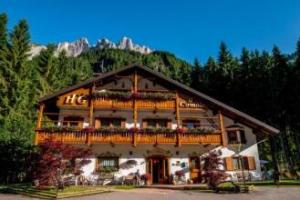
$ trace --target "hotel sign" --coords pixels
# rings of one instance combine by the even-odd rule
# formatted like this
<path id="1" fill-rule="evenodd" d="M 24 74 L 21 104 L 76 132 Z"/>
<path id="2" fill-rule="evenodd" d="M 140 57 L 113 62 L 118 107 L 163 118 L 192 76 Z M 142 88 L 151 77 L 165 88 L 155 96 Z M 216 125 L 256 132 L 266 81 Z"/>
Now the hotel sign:
<path id="1" fill-rule="evenodd" d="M 66 96 L 64 100 L 64 104 L 67 105 L 82 105 L 86 104 L 87 100 L 86 99 L 86 95 L 82 94 L 72 94 L 67 96 Z"/>

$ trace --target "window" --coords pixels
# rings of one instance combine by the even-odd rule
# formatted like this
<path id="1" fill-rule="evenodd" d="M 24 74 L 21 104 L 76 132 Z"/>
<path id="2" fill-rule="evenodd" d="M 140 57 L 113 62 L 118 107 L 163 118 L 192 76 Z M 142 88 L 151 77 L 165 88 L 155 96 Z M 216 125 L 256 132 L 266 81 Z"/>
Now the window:
<path id="1" fill-rule="evenodd" d="M 248 162 L 248 161 L 247 157 L 234 157 L 232 158 L 233 162 L 233 166 L 234 170 L 240 170 L 244 169 L 245 170 L 249 169 Z"/>
<path id="2" fill-rule="evenodd" d="M 254 157 L 248 156 L 250 157 L 244 156 L 242 157 L 229 157 L 225 158 L 226 168 L 226 169 L 230 171 L 237 170 L 243 170 L 241 169 L 248 170 L 256 170 L 255 161 Z"/>
<path id="3" fill-rule="evenodd" d="M 239 143 L 246 144 L 247 141 L 246 140 L 245 132 L 246 131 L 242 130 L 236 129 L 238 130 L 231 130 L 227 131 L 228 139 L 228 143 L 231 144 L 237 144 Z"/>
<path id="4" fill-rule="evenodd" d="M 237 144 L 238 142 L 237 131 L 233 130 L 235 131 L 229 131 L 227 132 L 228 136 L 228 143 L 231 144 Z"/>
<path id="5" fill-rule="evenodd" d="M 118 170 L 119 166 L 119 158 L 117 157 L 98 157 L 97 162 L 96 170 L 99 171 L 114 171 Z"/>
<path id="6" fill-rule="evenodd" d="M 200 127 L 200 121 L 198 120 L 183 120 L 182 123 L 182 127 L 187 128 L 196 128 Z"/>
<path id="7" fill-rule="evenodd" d="M 83 123 L 84 119 L 81 117 L 75 116 L 71 116 L 67 117 L 64 117 L 63 122 L 63 126 L 77 128 L 83 128 Z"/>
<path id="8" fill-rule="evenodd" d="M 239 131 L 240 135 L 240 139 L 242 144 L 246 144 L 247 143 L 246 139 L 245 132 L 244 130 L 241 130 Z"/>
<path id="9" fill-rule="evenodd" d="M 124 129 L 125 125 L 125 121 L 124 119 L 116 118 L 98 118 L 100 119 L 96 119 L 95 126 L 97 128 L 103 127 L 104 128 L 110 128 L 123 127 Z"/>
<path id="10" fill-rule="evenodd" d="M 166 119 L 146 119 L 144 120 L 143 121 L 143 128 L 166 128 L 170 126 L 170 122 L 169 124 L 170 121 Z"/>

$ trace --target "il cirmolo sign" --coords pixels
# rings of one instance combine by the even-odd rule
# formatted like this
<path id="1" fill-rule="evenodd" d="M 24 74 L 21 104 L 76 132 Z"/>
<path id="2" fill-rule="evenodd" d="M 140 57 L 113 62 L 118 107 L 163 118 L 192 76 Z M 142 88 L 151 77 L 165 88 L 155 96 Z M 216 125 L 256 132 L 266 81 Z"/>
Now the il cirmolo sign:
<path id="1" fill-rule="evenodd" d="M 184 108 L 204 108 L 202 104 L 195 102 L 191 99 L 186 100 L 188 101 L 183 101 L 179 102 L 179 107 Z"/>

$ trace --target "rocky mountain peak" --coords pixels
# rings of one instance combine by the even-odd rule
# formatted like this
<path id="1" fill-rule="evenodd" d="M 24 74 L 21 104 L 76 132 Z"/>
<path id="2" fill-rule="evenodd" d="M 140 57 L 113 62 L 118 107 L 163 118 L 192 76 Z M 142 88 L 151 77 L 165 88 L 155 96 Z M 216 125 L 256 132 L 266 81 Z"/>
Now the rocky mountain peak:
<path id="1" fill-rule="evenodd" d="M 71 56 L 75 57 L 91 49 L 91 48 L 96 49 L 117 49 L 128 50 L 138 52 L 142 54 L 148 54 L 152 52 L 152 50 L 148 47 L 143 45 L 143 46 L 134 43 L 131 38 L 127 37 L 123 37 L 118 43 L 115 43 L 106 38 L 99 39 L 95 45 L 90 45 L 87 39 L 88 38 L 81 38 L 78 40 L 71 42 L 66 42 L 58 43 L 57 48 L 55 52 L 56 57 L 60 52 L 64 51 L 66 52 L 66 56 Z M 30 58 L 39 54 L 41 50 L 46 49 L 46 47 L 44 46 L 32 45 L 31 51 L 28 53 L 30 54 Z"/>
<path id="2" fill-rule="evenodd" d="M 70 43 L 68 42 L 59 43 L 56 50 L 57 54 L 63 51 L 65 51 L 67 56 L 73 56 L 75 57 L 88 50 L 90 45 L 87 39 L 88 38 L 82 38 L 80 39 Z"/>

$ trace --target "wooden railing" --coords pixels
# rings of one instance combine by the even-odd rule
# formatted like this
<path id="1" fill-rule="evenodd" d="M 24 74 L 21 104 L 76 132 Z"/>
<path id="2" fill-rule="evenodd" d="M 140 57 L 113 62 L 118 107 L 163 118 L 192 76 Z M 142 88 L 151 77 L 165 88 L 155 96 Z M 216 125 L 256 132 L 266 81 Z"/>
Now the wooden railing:
<path id="1" fill-rule="evenodd" d="M 182 133 L 180 136 L 180 143 L 183 144 L 220 144 L 221 142 L 221 134 L 214 134 L 206 135 L 194 133 Z"/>
<path id="2" fill-rule="evenodd" d="M 120 109 L 132 109 L 133 107 L 133 101 L 131 100 L 122 100 L 103 98 L 99 98 L 101 99 L 96 99 L 94 102 L 94 107 L 97 108 L 107 108 L 111 109 L 115 108 Z M 139 99 L 135 102 L 137 102 L 137 108 L 144 109 L 175 109 L 175 101 L 173 100 L 149 100 Z"/>
<path id="3" fill-rule="evenodd" d="M 155 133 L 138 132 L 134 133 L 129 131 L 127 132 L 116 133 L 104 132 L 99 132 L 95 131 L 91 132 L 79 131 L 63 131 L 59 132 L 51 131 L 47 131 L 40 129 L 36 130 L 37 138 L 37 142 L 40 143 L 44 142 L 47 138 L 51 138 L 56 141 L 60 141 L 65 143 L 80 144 L 133 144 L 134 142 L 137 144 L 175 144 L 178 142 L 177 140 L 179 137 L 179 143 L 184 144 L 214 144 L 218 145 L 221 144 L 221 134 L 218 132 L 214 132 L 205 134 L 201 133 L 180 133 L 179 136 L 177 132 Z"/>
<path id="4" fill-rule="evenodd" d="M 121 108 L 125 109 L 124 108 L 128 109 L 132 108 L 132 100 L 121 100 L 113 99 L 103 98 L 99 98 L 101 99 L 96 99 L 94 102 L 94 107 L 97 108 Z"/>
<path id="5" fill-rule="evenodd" d="M 165 100 L 161 101 L 149 100 L 144 100 L 140 99 L 142 100 L 137 100 L 137 108 L 148 109 L 175 109 L 175 101 L 173 100 Z"/>

